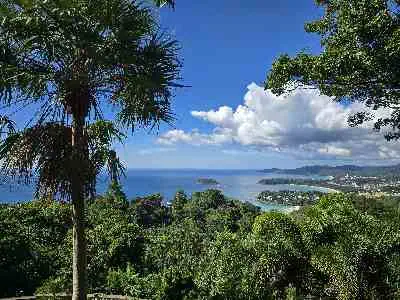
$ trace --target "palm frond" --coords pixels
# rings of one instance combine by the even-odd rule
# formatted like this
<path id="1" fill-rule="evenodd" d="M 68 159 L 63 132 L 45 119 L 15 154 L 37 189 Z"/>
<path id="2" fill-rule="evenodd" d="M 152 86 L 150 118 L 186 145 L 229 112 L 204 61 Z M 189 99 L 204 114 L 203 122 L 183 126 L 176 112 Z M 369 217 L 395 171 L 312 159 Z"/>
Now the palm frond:
<path id="1" fill-rule="evenodd" d="M 2 167 L 2 171 L 4 175 L 13 177 L 28 183 L 38 175 L 37 180 L 37 195 L 45 188 L 53 188 L 63 196 L 69 195 L 70 185 L 69 179 L 73 168 L 71 162 L 71 129 L 57 124 L 43 124 L 8 136 L 0 145 L 0 158 L 3 162 Z"/>
<path id="2" fill-rule="evenodd" d="M 125 176 L 125 172 L 126 168 L 123 163 L 122 163 L 114 150 L 110 150 L 109 152 L 108 150 L 107 169 L 110 177 L 110 181 L 113 182 L 119 182 L 121 176 Z"/>
<path id="3" fill-rule="evenodd" d="M 172 121 L 168 105 L 171 94 L 170 89 L 179 86 L 175 81 L 179 79 L 180 63 L 177 58 L 178 47 L 176 41 L 157 33 L 157 28 L 152 12 L 134 1 L 123 0 L 93 1 L 15 1 L 7 1 L 15 5 L 0 5 L 0 17 L 3 21 L 0 26 L 0 89 L 0 100 L 7 103 L 21 98 L 31 102 L 46 99 L 50 102 L 62 104 L 65 111 L 72 113 L 78 102 L 87 106 L 86 112 L 91 111 L 91 107 L 99 104 L 98 98 L 131 98 L 126 108 L 121 114 L 122 118 L 128 125 L 150 126 L 161 121 Z M 159 106 L 160 110 L 150 109 L 155 106 Z M 167 1 L 168 5 L 173 5 L 173 1 Z M 139 106 L 132 110 L 132 104 Z"/>
<path id="4" fill-rule="evenodd" d="M 89 143 L 94 147 L 110 147 L 114 142 L 118 142 L 122 143 L 126 136 L 113 122 L 104 120 L 98 120 L 88 126 L 86 130 L 87 132 Z"/>
<path id="5" fill-rule="evenodd" d="M 162 6 L 167 5 L 173 8 L 175 7 L 175 1 L 173 0 L 154 0 L 155 4 L 159 7 L 164 7 Z"/>
<path id="6" fill-rule="evenodd" d="M 1 116 L 0 114 L 0 137 L 4 134 L 10 134 L 15 133 L 16 129 L 16 123 L 8 117 L 6 116 Z"/>
<path id="7" fill-rule="evenodd" d="M 44 123 L 20 132 L 12 133 L 0 143 L 0 160 L 3 162 L 1 171 L 3 175 L 15 178 L 20 182 L 27 183 L 35 181 L 37 186 L 36 193 L 37 197 L 44 195 L 48 195 L 49 189 L 54 194 L 58 194 L 61 198 L 69 199 L 71 192 L 71 179 L 76 172 L 77 168 L 81 168 L 84 166 L 75 166 L 72 156 L 73 149 L 71 145 L 72 132 L 70 127 L 55 123 Z M 114 141 L 122 141 L 124 135 L 120 132 L 109 122 L 102 121 L 89 126 L 87 136 L 91 142 L 88 149 L 88 157 L 86 171 L 80 179 L 84 184 L 86 195 L 93 195 L 95 191 L 96 176 L 100 173 L 103 168 L 109 168 L 110 162 L 110 157 L 116 159 L 116 155 L 112 155 L 110 148 Z M 121 174 L 122 166 L 119 171 L 114 171 L 113 176 L 116 174 Z"/>
<path id="8" fill-rule="evenodd" d="M 177 58 L 176 53 L 179 49 L 176 41 L 169 39 L 162 35 L 151 37 L 136 53 L 136 64 L 127 65 L 121 79 L 121 87 L 113 96 L 117 101 L 121 108 L 118 118 L 124 126 L 129 127 L 133 129 L 137 126 L 142 127 L 149 127 L 158 126 L 162 121 L 171 124 L 175 119 L 171 108 L 172 90 L 179 75 L 181 64 Z"/>
<path id="9" fill-rule="evenodd" d="M 112 148 L 115 142 L 122 143 L 127 136 L 119 130 L 113 122 L 101 120 L 94 123 L 88 126 L 87 133 L 89 142 L 90 154 L 90 161 L 95 165 L 96 175 L 100 173 L 104 167 L 106 168 L 111 181 L 119 181 L 120 177 L 124 175 L 125 167 L 119 159 L 116 153 Z"/>
<path id="10" fill-rule="evenodd" d="M 66 197 L 70 197 L 72 176 L 78 167 L 88 195 L 94 191 L 95 177 L 103 167 L 113 171 L 109 175 L 116 179 L 122 172 L 118 165 L 122 166 L 112 149 L 114 142 L 123 141 L 124 135 L 116 128 L 156 127 L 162 122 L 172 123 L 174 119 L 171 104 L 174 89 L 182 87 L 178 82 L 181 64 L 178 58 L 179 47 L 176 41 L 165 34 L 160 34 L 153 8 L 138 1 L 124 0 L 106 0 L 102 1 L 82 0 L 77 1 L 63 0 L 52 1 L 44 0 L 0 0 L 0 101 L 3 106 L 19 109 L 34 104 L 29 128 L 21 132 L 12 131 L 0 144 L 0 156 L 4 173 L 27 181 L 37 176 L 37 193 L 49 188 Z M 77 115 L 89 123 L 100 119 L 101 124 L 96 122 L 85 128 L 85 165 L 73 166 L 71 120 Z M 102 120 L 102 106 L 115 106 L 116 118 L 120 123 L 112 124 Z M 168 4 L 173 8 L 174 0 L 163 1 L 155 0 L 158 5 Z M 7 126 L 5 122 L 0 122 L 0 126 Z"/>

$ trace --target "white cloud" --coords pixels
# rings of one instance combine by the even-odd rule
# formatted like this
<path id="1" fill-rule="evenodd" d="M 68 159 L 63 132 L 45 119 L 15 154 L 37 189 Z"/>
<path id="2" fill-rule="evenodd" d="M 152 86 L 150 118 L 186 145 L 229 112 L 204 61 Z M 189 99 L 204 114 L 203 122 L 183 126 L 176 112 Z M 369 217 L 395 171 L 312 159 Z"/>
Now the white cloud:
<path id="1" fill-rule="evenodd" d="M 230 127 L 234 124 L 230 123 L 233 118 L 233 112 L 232 108 L 225 106 L 221 106 L 218 111 L 203 112 L 201 111 L 191 111 L 193 112 L 191 114 L 195 117 L 203 119 L 203 120 L 208 121 L 222 127 Z"/>
<path id="2" fill-rule="evenodd" d="M 159 153 L 172 152 L 176 150 L 175 148 L 146 148 L 144 149 L 138 150 L 137 154 L 138 153 L 140 155 L 151 155 L 157 153 Z"/>
<path id="3" fill-rule="evenodd" d="M 201 134 L 197 129 L 191 130 L 193 131 L 187 133 L 182 130 L 171 130 L 161 136 L 157 140 L 159 144 L 166 145 L 173 145 L 181 142 L 194 145 L 218 145 L 228 143 L 232 141 L 231 134 L 228 129 L 215 129 L 212 134 Z"/>
<path id="4" fill-rule="evenodd" d="M 245 146 L 251 146 L 260 150 L 290 152 L 294 155 L 309 157 L 321 156 L 340 157 L 375 158 L 386 159 L 399 158 L 399 144 L 394 142 L 390 143 L 386 142 L 381 134 L 375 132 L 371 129 L 373 120 L 357 128 L 350 127 L 347 122 L 349 115 L 364 109 L 361 104 L 352 104 L 345 106 L 335 102 L 331 98 L 319 94 L 318 90 L 308 89 L 298 89 L 289 95 L 285 96 L 277 96 L 253 83 L 248 86 L 248 91 L 244 98 L 244 103 L 235 109 L 227 106 L 222 106 L 216 110 L 204 111 L 191 111 L 192 116 L 215 125 L 213 132 L 209 133 L 202 133 L 197 130 L 186 132 L 182 130 L 172 130 L 164 134 L 158 139 L 159 143 L 169 145 L 180 143 L 199 145 L 216 145 L 234 143 Z M 388 115 L 391 111 L 382 109 L 375 112 L 375 115 L 380 117 Z"/>
<path id="5" fill-rule="evenodd" d="M 328 145 L 328 146 L 323 148 L 319 148 L 318 151 L 320 154 L 324 154 L 332 156 L 351 156 L 351 150 L 350 150 L 346 148 L 342 148 Z"/>

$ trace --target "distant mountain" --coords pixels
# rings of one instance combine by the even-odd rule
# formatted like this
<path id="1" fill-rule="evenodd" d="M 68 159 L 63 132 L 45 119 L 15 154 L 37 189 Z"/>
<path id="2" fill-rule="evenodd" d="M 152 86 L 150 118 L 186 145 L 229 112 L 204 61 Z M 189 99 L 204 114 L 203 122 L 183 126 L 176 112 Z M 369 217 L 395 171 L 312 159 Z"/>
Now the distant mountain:
<path id="1" fill-rule="evenodd" d="M 261 170 L 261 172 L 266 173 L 280 174 L 299 175 L 309 175 L 332 176 L 339 176 L 348 174 L 355 176 L 400 176 L 400 163 L 399 165 L 387 166 L 358 166 L 354 165 L 332 166 L 321 165 L 307 166 L 302 167 L 294 169 L 280 169 L 274 168 Z"/>

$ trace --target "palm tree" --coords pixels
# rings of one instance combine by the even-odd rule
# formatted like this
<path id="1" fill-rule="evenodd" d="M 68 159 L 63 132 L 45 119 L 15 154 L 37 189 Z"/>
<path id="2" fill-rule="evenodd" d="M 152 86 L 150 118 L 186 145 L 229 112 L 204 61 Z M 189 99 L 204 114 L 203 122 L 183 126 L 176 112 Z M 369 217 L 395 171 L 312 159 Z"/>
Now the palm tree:
<path id="1" fill-rule="evenodd" d="M 162 122 L 171 123 L 174 118 L 171 108 L 172 89 L 176 87 L 181 65 L 177 57 L 177 43 L 169 37 L 159 32 L 151 7 L 128 0 L 0 0 L 0 98 L 3 110 L 7 111 L 12 107 L 14 112 L 29 106 L 31 117 L 23 128 L 16 132 L 11 131 L 0 145 L 0 159 L 3 163 L 2 168 L 6 174 L 27 181 L 35 178 L 37 196 L 46 195 L 51 191 L 60 198 L 71 200 L 73 209 L 73 299 L 86 299 L 86 287 L 85 198 L 94 193 L 96 176 L 107 163 L 116 159 L 110 148 L 113 142 L 123 138 L 120 129 L 155 128 Z M 114 113 L 113 122 L 104 120 L 104 108 L 108 114 Z M 2 124 L 11 124 L 7 118 Z M 173 5 L 173 1 L 167 1 L 168 5 Z"/>

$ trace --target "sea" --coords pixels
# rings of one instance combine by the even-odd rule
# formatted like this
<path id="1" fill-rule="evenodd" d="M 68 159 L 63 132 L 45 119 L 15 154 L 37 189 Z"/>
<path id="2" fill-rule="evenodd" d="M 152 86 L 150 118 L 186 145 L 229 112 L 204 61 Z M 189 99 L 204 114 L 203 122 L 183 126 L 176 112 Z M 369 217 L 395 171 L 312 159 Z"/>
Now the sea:
<path id="1" fill-rule="evenodd" d="M 329 192 L 329 189 L 299 185 L 264 185 L 258 184 L 258 181 L 265 178 L 296 178 L 317 179 L 322 177 L 314 176 L 302 176 L 279 174 L 269 174 L 254 170 L 208 170 L 186 169 L 129 169 L 121 180 L 124 191 L 129 199 L 152 194 L 159 193 L 163 196 L 165 202 L 171 201 L 178 190 L 183 190 L 186 194 L 190 195 L 194 192 L 201 191 L 211 188 L 219 189 L 227 196 L 245 202 L 249 202 L 257 206 L 266 211 L 274 209 L 279 210 L 286 209 L 288 206 L 280 205 L 272 205 L 261 203 L 256 200 L 258 194 L 264 190 L 275 191 L 289 190 L 292 191 L 314 191 Z M 16 203 L 29 201 L 33 199 L 34 189 L 32 185 L 4 183 L 0 185 L 0 203 Z M 100 194 L 106 191 L 109 182 L 106 176 L 99 176 L 97 184 L 97 193 Z M 220 184 L 216 185 L 206 185 L 197 183 L 198 178 L 209 178 L 214 179 Z"/>

